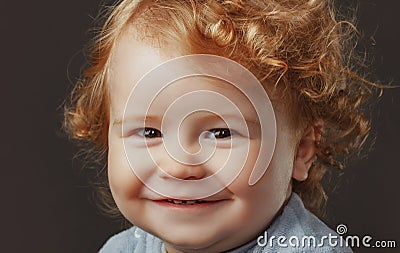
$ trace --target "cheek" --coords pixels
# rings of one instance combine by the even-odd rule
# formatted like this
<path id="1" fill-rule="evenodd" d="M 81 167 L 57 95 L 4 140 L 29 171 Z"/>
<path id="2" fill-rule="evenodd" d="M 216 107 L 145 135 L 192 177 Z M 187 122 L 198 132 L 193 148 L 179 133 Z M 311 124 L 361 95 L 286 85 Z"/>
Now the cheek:
<path id="1" fill-rule="evenodd" d="M 141 182 L 135 175 L 130 166 L 125 154 L 125 152 L 122 141 L 110 139 L 109 143 L 108 158 L 108 175 L 111 191 L 113 195 L 114 199 L 119 207 L 128 200 L 138 196 L 143 186 Z"/>
<path id="2" fill-rule="evenodd" d="M 241 167 L 239 176 L 236 178 L 235 182 L 238 187 L 245 189 L 249 186 L 248 182 L 251 174 L 257 161 L 259 157 L 260 147 L 260 142 L 261 141 L 257 140 L 250 141 L 250 146 L 245 146 L 238 150 L 239 154 L 231 154 L 231 157 L 228 159 L 233 159 L 237 165 Z"/>
<path id="3" fill-rule="evenodd" d="M 250 175 L 253 170 L 258 157 L 260 144 L 259 142 L 255 142 L 250 146 L 249 153 L 247 160 L 243 169 L 239 176 L 236 179 L 228 188 L 231 191 L 237 196 L 242 199 L 250 202 L 254 205 L 266 205 L 270 207 L 275 207 L 279 208 L 280 204 L 284 201 L 288 192 L 288 188 L 290 183 L 294 154 L 293 149 L 286 137 L 281 135 L 281 138 L 277 141 L 275 150 L 271 161 L 265 173 L 259 181 L 255 185 L 251 186 L 248 183 Z"/>
<path id="4" fill-rule="evenodd" d="M 265 185 L 265 182 L 260 182 L 265 180 L 268 176 L 264 175 L 262 179 L 256 184 L 252 186 L 249 185 L 249 179 L 251 174 L 253 170 L 259 155 L 260 145 L 260 141 L 252 141 L 248 150 L 247 149 L 242 151 L 247 153 L 246 159 L 244 164 L 242 160 L 237 162 L 242 167 L 240 173 L 233 182 L 233 183 L 228 186 L 228 190 L 234 193 L 235 196 L 247 202 L 248 199 L 251 202 L 254 197 L 258 194 L 264 194 L 268 191 L 269 185 Z"/>

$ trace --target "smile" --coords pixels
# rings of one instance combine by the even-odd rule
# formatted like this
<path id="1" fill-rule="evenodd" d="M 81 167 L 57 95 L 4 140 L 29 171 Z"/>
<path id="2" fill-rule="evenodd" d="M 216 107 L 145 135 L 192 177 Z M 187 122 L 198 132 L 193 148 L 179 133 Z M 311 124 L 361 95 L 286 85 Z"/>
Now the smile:
<path id="1" fill-rule="evenodd" d="M 175 204 L 182 205 L 191 205 L 200 204 L 205 202 L 207 201 L 199 200 L 179 200 L 171 199 L 168 199 L 164 200 L 164 201 Z"/>
<path id="2" fill-rule="evenodd" d="M 191 209 L 195 209 L 209 207 L 213 206 L 220 203 L 225 202 L 225 199 L 199 200 L 190 200 L 170 199 L 160 199 L 158 200 L 152 200 L 156 203 L 162 206 L 176 209 L 186 209 L 184 210 Z"/>

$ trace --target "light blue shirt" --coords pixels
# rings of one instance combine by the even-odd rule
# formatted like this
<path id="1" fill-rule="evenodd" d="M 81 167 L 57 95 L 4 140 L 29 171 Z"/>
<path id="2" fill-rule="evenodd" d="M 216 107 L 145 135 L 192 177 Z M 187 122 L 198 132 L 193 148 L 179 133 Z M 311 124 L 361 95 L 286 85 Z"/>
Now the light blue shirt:
<path id="1" fill-rule="evenodd" d="M 318 253 L 338 252 L 342 253 L 353 252 L 350 248 L 344 247 L 345 243 L 338 235 L 314 215 L 305 208 L 300 198 L 297 194 L 293 193 L 290 198 L 281 215 L 277 217 L 268 229 L 261 234 L 258 238 L 240 247 L 227 252 L 238 253 L 242 253 L 246 252 L 255 253 L 297 252 Z M 154 236 L 135 226 L 132 227 L 113 236 L 107 241 L 100 251 L 100 253 L 166 253 L 163 242 L 161 239 Z"/>

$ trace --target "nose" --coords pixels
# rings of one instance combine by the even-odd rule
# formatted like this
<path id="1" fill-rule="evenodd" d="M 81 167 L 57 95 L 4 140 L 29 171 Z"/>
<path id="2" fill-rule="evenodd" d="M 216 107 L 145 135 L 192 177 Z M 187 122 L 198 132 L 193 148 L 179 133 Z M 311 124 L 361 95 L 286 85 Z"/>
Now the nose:
<path id="1" fill-rule="evenodd" d="M 209 173 L 206 165 L 209 155 L 212 153 L 209 147 L 202 149 L 199 143 L 199 134 L 186 130 L 178 133 L 174 133 L 164 136 L 164 152 L 163 159 L 158 160 L 159 170 L 159 176 L 165 179 L 172 177 L 185 180 L 197 180 L 206 177 Z"/>
<path id="2" fill-rule="evenodd" d="M 206 177 L 208 173 L 205 165 L 203 164 L 191 165 L 193 164 L 185 164 L 181 162 L 177 161 L 172 158 L 168 158 L 168 160 L 165 160 L 159 163 L 159 176 L 164 179 L 172 178 L 176 178 L 184 180 L 198 180 Z"/>

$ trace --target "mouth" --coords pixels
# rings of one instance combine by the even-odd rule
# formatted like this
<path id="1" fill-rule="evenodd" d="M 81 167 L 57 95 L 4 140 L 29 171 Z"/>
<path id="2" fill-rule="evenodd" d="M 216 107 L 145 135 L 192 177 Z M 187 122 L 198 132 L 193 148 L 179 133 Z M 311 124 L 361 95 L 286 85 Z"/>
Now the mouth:
<path id="1" fill-rule="evenodd" d="M 189 208 L 190 207 L 201 207 L 210 206 L 221 202 L 225 200 L 221 199 L 215 200 L 190 200 L 170 199 L 161 199 L 154 201 L 157 203 L 165 206 L 176 207 L 181 207 L 181 208 L 185 207 Z"/>
<path id="2" fill-rule="evenodd" d="M 206 202 L 210 202 L 211 201 L 195 200 L 182 200 L 170 199 L 166 199 L 162 201 L 178 205 L 192 205 L 201 204 Z"/>

